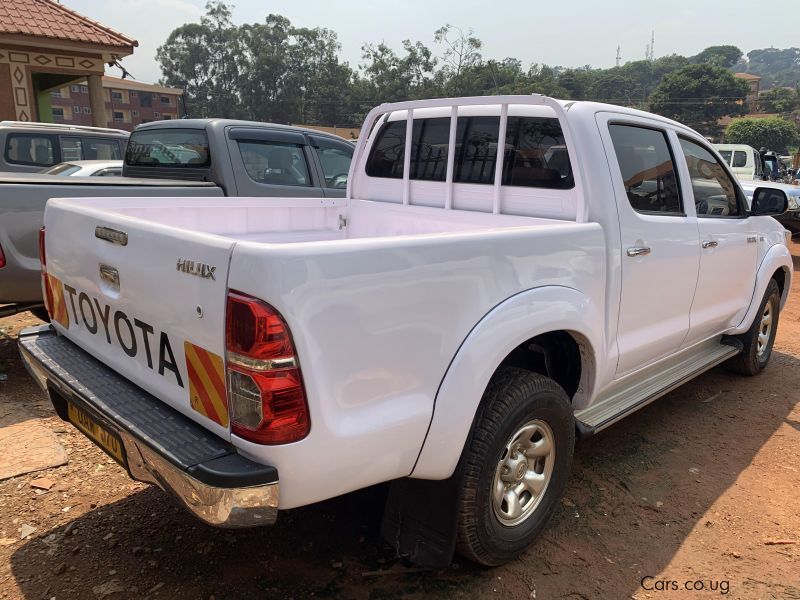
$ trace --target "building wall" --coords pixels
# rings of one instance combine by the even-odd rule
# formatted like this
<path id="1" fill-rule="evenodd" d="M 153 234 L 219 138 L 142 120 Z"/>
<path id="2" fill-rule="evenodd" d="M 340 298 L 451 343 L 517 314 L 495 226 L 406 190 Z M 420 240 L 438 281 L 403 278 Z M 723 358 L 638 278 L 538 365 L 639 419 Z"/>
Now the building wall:
<path id="1" fill-rule="evenodd" d="M 66 80 L 95 74 L 102 75 L 104 71 L 104 61 L 100 54 L 43 49 L 34 47 L 11 45 L 0 45 L 0 108 L 3 112 L 3 118 L 22 121 L 49 121 L 46 117 L 38 114 L 38 90 L 34 84 L 34 78 L 49 75 L 61 76 Z M 9 101 L 13 107 L 13 116 L 8 114 L 5 107 Z M 10 79 L 3 74 L 7 71 L 10 75 Z"/>
<path id="2" fill-rule="evenodd" d="M 12 93 L 13 88 L 12 83 L 10 66 L 8 64 L 0 63 L 0 120 L 16 120 L 16 111 Z"/>
<path id="3" fill-rule="evenodd" d="M 153 86 L 154 91 L 133 90 L 112 87 L 104 82 L 105 105 L 108 117 L 108 127 L 132 131 L 138 124 L 165 119 L 177 119 L 180 115 L 180 95 L 166 92 L 158 86 Z M 85 83 L 67 86 L 52 94 L 53 120 L 57 123 L 66 123 L 80 125 L 91 125 L 91 114 L 88 88 Z"/>

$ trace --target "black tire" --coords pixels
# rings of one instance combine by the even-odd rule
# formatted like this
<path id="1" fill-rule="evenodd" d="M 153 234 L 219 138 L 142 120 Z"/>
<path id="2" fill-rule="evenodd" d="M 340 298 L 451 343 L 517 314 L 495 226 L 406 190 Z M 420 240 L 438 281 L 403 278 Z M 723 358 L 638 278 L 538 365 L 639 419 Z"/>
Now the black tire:
<path id="1" fill-rule="evenodd" d="M 765 368 L 770 358 L 778 325 L 780 300 L 780 290 L 776 281 L 772 279 L 769 283 L 753 323 L 747 332 L 737 337 L 744 345 L 743 352 L 724 363 L 727 369 L 743 375 L 751 376 L 755 375 Z M 759 354 L 758 347 L 758 340 L 763 317 L 769 303 L 772 316 L 772 322 L 768 340 L 763 353 Z"/>
<path id="2" fill-rule="evenodd" d="M 46 309 L 42 306 L 43 307 L 34 308 L 29 311 L 36 317 L 46 323 L 50 323 L 50 317 Z"/>
<path id="3" fill-rule="evenodd" d="M 497 566 L 515 558 L 530 545 L 546 525 L 564 491 L 571 467 L 575 438 L 575 424 L 570 400 L 560 386 L 547 377 L 517 368 L 503 367 L 492 378 L 483 396 L 470 439 L 461 458 L 464 484 L 459 504 L 457 551 L 468 559 L 484 566 Z M 506 444 L 517 430 L 532 420 L 543 421 L 551 430 L 555 451 L 550 479 L 528 516 L 519 524 L 511 526 L 502 523 L 493 505 L 492 490 L 496 470 L 505 453 Z"/>

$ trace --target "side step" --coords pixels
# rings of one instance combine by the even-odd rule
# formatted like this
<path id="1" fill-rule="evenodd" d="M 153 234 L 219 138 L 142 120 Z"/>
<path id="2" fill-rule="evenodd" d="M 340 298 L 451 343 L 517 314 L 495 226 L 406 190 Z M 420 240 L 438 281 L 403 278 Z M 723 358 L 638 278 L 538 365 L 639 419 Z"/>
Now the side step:
<path id="1" fill-rule="evenodd" d="M 725 337 L 700 344 L 681 353 L 666 365 L 660 364 L 629 376 L 608 391 L 591 406 L 575 413 L 577 430 L 581 437 L 593 434 L 611 425 L 713 367 L 740 353 L 743 349 L 743 343 L 736 338 Z"/>

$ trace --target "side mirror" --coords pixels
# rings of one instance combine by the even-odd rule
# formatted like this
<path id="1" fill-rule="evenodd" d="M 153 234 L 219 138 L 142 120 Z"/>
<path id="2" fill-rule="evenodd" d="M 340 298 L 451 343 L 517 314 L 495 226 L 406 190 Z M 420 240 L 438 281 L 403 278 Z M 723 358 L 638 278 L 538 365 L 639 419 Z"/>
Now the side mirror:
<path id="1" fill-rule="evenodd" d="M 789 206 L 788 196 L 783 190 L 765 187 L 758 187 L 753 193 L 750 212 L 751 216 L 777 216 L 781 215 L 787 211 Z"/>

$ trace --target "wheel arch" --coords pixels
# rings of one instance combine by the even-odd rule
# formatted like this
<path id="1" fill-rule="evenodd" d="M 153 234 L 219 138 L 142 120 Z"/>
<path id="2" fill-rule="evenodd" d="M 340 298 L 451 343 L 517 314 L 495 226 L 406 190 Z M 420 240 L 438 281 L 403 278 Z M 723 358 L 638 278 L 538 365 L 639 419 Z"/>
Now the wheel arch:
<path id="1" fill-rule="evenodd" d="M 426 479 L 441 479 L 449 477 L 454 471 L 472 426 L 481 399 L 490 379 L 501 365 L 515 366 L 550 376 L 563 386 L 577 408 L 586 403 L 596 385 L 599 350 L 602 346 L 604 317 L 603 310 L 580 291 L 567 287 L 545 286 L 517 294 L 495 307 L 477 323 L 460 346 L 441 382 L 435 400 L 431 422 L 411 477 Z M 565 359 L 572 362 L 568 365 L 554 364 Z"/>
<path id="2" fill-rule="evenodd" d="M 792 280 L 793 261 L 787 245 L 782 244 L 774 244 L 767 252 L 757 272 L 755 285 L 749 308 L 739 325 L 730 333 L 735 335 L 746 332 L 753 322 L 770 280 L 775 277 L 781 291 L 781 298 L 780 309 L 782 310 L 788 298 Z"/>

